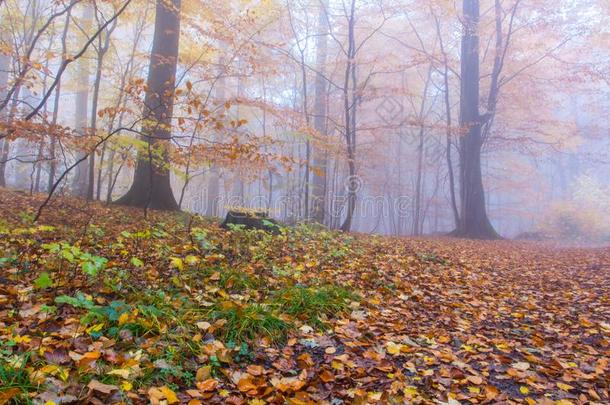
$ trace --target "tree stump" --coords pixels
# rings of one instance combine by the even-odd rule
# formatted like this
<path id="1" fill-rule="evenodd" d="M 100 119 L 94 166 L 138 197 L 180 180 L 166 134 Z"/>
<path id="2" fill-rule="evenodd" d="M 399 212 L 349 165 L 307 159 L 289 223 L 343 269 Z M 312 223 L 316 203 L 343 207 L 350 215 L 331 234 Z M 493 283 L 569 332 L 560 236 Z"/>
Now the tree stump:
<path id="1" fill-rule="evenodd" d="M 230 229 L 230 225 L 241 225 L 246 229 L 258 229 L 273 233 L 279 233 L 279 226 L 278 222 L 268 216 L 267 212 L 263 211 L 247 211 L 229 210 L 221 226 L 223 229 Z"/>

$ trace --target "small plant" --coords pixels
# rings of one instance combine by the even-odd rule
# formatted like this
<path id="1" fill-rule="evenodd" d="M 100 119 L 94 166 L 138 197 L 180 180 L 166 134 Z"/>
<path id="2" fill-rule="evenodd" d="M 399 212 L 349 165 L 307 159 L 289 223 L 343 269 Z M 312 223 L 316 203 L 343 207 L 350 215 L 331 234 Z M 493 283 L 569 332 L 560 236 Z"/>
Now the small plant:
<path id="1" fill-rule="evenodd" d="M 2 397 L 2 393 L 12 393 L 13 400 L 16 403 L 29 403 L 26 394 L 37 389 L 37 387 L 31 380 L 28 372 L 25 367 L 28 362 L 30 357 L 29 353 L 25 353 L 24 355 L 16 357 L 8 358 L 4 357 L 4 355 L 0 356 L 0 397 Z"/>
<path id="2" fill-rule="evenodd" d="M 278 306 L 281 311 L 304 321 L 309 322 L 317 326 L 322 327 L 323 323 L 320 317 L 322 316 L 326 317 L 335 315 L 346 311 L 349 307 L 348 302 L 356 298 L 356 296 L 345 288 L 331 285 L 326 285 L 318 288 L 295 285 L 290 287 L 280 290 L 275 293 L 272 301 L 274 305 Z"/>
<path id="3" fill-rule="evenodd" d="M 435 253 L 433 252 L 429 252 L 431 253 L 427 253 L 417 254 L 417 256 L 421 261 L 434 264 L 440 264 L 445 265 L 449 264 L 447 260 L 439 256 Z"/>
<path id="4" fill-rule="evenodd" d="M 211 243 L 210 243 L 208 239 L 208 235 L 206 230 L 202 228 L 193 228 L 191 231 L 191 235 L 194 241 L 196 241 L 200 249 L 204 250 L 208 250 L 212 248 L 213 247 Z"/>
<path id="5" fill-rule="evenodd" d="M 106 258 L 90 254 L 90 253 L 81 251 L 77 246 L 74 246 L 64 242 L 54 243 L 41 245 L 43 248 L 65 260 L 71 264 L 75 264 L 79 266 L 84 273 L 91 277 L 96 276 L 99 272 L 105 268 L 108 261 Z"/>
<path id="6" fill-rule="evenodd" d="M 228 290 L 241 291 L 247 289 L 253 289 L 258 288 L 261 284 L 260 280 L 254 276 L 252 276 L 242 271 L 228 270 L 220 272 L 220 278 L 219 283 L 222 288 Z"/>
<path id="7" fill-rule="evenodd" d="M 111 336 L 118 336 L 121 330 L 127 329 L 137 335 L 141 335 L 149 331 L 160 332 L 163 328 L 159 319 L 172 316 L 153 304 L 141 304 L 134 306 L 123 301 L 115 300 L 104 306 L 94 304 L 92 300 L 81 293 L 77 293 L 74 297 L 64 295 L 56 298 L 55 301 L 58 304 L 66 304 L 80 309 L 84 309 L 88 312 L 81 319 L 82 324 L 88 326 L 87 331 L 93 338 L 98 338 L 105 333 Z"/>
<path id="8" fill-rule="evenodd" d="M 45 289 L 53 286 L 53 281 L 51 277 L 48 272 L 42 272 L 37 279 L 34 280 L 34 284 L 36 288 L 41 289 Z"/>
<path id="9" fill-rule="evenodd" d="M 15 257 L 0 257 L 0 268 L 6 266 L 13 264 L 17 262 L 17 258 Z"/>
<path id="10" fill-rule="evenodd" d="M 34 215 L 32 212 L 22 211 L 18 213 L 18 215 L 22 223 L 28 225 L 32 224 L 34 219 Z"/>
<path id="11" fill-rule="evenodd" d="M 246 226 L 243 224 L 238 224 L 228 223 L 227 226 L 229 230 L 235 233 L 240 233 L 245 231 L 246 230 Z"/>
<path id="12" fill-rule="evenodd" d="M 289 323 L 279 318 L 269 311 L 266 306 L 259 304 L 247 304 L 242 306 L 232 302 L 225 302 L 211 312 L 212 319 L 222 319 L 226 321 L 221 330 L 222 338 L 232 344 L 237 344 L 263 336 L 268 338 L 272 341 L 283 341 L 287 333 L 291 327 Z"/>
<path id="13" fill-rule="evenodd" d="M 86 233 L 90 238 L 94 240 L 98 240 L 104 237 L 105 233 L 103 229 L 99 226 L 94 224 L 90 224 L 87 229 Z"/>

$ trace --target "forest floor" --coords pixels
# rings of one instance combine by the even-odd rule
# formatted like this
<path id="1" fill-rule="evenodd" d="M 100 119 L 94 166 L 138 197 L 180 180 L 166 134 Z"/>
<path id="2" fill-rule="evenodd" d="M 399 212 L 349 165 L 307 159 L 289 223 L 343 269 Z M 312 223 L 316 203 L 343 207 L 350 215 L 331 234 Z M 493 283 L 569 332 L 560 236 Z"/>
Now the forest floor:
<path id="1" fill-rule="evenodd" d="M 142 211 L 57 197 L 35 225 L 32 216 L 43 197 L 1 190 L 0 199 L 0 403 L 260 404 L 441 403 L 530 403 L 553 404 L 610 403 L 610 249 L 555 249 L 541 244 L 506 241 L 487 242 L 452 239 L 393 238 L 339 233 L 303 226 L 281 230 L 276 236 L 262 231 L 222 230 L 215 221 L 197 216 L 151 212 L 145 219 Z"/>

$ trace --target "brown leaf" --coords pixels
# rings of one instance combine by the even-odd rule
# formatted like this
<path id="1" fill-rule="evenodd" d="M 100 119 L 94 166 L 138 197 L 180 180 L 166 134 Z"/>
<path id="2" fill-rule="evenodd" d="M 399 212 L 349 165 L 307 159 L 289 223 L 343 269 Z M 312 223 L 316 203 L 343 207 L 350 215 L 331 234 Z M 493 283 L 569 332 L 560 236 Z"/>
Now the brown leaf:
<path id="1" fill-rule="evenodd" d="M 92 390 L 106 394 L 109 394 L 115 391 L 119 390 L 119 386 L 113 385 L 104 384 L 94 379 L 89 382 L 88 387 Z"/>

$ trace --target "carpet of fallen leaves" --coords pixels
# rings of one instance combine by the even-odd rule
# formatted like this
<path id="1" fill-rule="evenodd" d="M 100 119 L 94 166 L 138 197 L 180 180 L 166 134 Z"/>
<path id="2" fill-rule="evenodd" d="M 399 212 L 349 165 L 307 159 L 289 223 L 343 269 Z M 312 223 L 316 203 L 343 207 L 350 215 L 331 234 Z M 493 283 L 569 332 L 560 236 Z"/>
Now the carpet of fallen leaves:
<path id="1" fill-rule="evenodd" d="M 448 403 L 524 403 L 559 404 L 610 403 L 610 249 L 554 248 L 541 244 L 506 241 L 488 242 L 448 239 L 414 239 L 342 234 L 309 227 L 286 229 L 276 236 L 261 231 L 223 230 L 212 220 L 185 214 L 149 213 L 146 219 L 142 211 L 57 197 L 36 225 L 31 218 L 42 197 L 0 190 L 0 372 L 0 404 L 15 403 L 249 404 Z M 318 322 L 266 305 L 275 290 L 291 286 L 341 286 L 354 293 L 342 309 L 319 317 Z M 238 344 L 228 341 L 227 319 L 212 315 L 211 308 L 242 308 L 260 304 L 288 325 L 285 338 L 273 341 L 264 332 Z M 63 243 L 79 250 L 59 253 L 50 246 Z M 108 310 L 105 316 L 96 316 L 95 308 Z M 66 296 L 82 302 L 70 305 Z"/>

